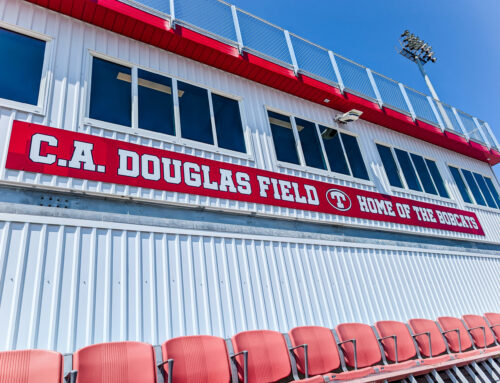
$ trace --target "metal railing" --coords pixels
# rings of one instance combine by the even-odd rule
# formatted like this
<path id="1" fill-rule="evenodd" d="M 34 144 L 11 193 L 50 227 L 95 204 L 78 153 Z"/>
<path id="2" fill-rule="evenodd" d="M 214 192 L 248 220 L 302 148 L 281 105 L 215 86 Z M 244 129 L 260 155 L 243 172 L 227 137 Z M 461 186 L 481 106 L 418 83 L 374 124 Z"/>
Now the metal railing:
<path id="1" fill-rule="evenodd" d="M 119 0 L 125 3 L 169 20 L 172 26 L 178 24 L 234 46 L 242 52 L 246 51 L 294 70 L 296 74 L 302 73 L 339 88 L 342 92 L 345 90 L 377 103 L 382 107 L 393 109 L 448 131 L 464 136 L 468 140 L 472 140 L 498 150 L 500 146 L 489 125 L 483 121 L 404 85 L 298 36 L 221 0 Z"/>

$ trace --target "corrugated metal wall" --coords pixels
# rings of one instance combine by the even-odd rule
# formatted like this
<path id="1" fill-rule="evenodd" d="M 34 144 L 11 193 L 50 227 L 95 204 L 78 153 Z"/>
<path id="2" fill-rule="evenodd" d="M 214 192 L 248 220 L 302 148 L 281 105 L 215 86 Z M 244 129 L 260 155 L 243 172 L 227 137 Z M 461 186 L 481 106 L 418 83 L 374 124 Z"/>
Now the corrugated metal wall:
<path id="1" fill-rule="evenodd" d="M 13 120 L 18 119 L 65 129 L 80 131 L 155 147 L 183 152 L 203 157 L 271 170 L 313 179 L 392 194 L 374 144 L 374 140 L 397 146 L 435 159 L 454 200 L 445 200 L 418 193 L 395 193 L 401 196 L 464 209 L 463 203 L 445 164 L 449 163 L 488 175 L 493 174 L 488 165 L 378 126 L 362 121 L 347 125 L 347 129 L 358 134 L 372 181 L 368 183 L 361 183 L 354 179 L 346 179 L 279 167 L 276 163 L 265 110 L 266 106 L 331 126 L 334 115 L 330 109 L 300 99 L 155 48 L 46 10 L 19 0 L 5 0 L 0 3 L 0 20 L 54 37 L 54 61 L 50 75 L 52 79 L 46 115 L 29 114 L 0 107 L 0 140 L 7 143 L 8 133 Z M 88 89 L 90 51 L 95 51 L 121 60 L 183 79 L 242 98 L 243 113 L 251 149 L 251 159 L 228 156 L 175 144 L 157 135 L 153 138 L 142 137 L 130 130 L 120 131 L 85 125 L 86 93 Z M 249 211 L 261 214 L 375 228 L 477 240 L 484 239 L 465 234 L 379 222 L 245 203 L 172 193 L 73 179 L 0 169 L 0 176 L 4 181 L 83 191 L 89 193 L 119 194 L 137 198 L 177 203 L 201 205 L 218 209 L 230 209 L 234 211 Z M 487 234 L 486 240 L 500 243 L 500 213 L 487 208 L 468 207 L 464 208 L 476 211 Z M 5 160 L 6 146 L 1 146 L 0 151 L 1 165 Z"/>
<path id="2" fill-rule="evenodd" d="M 45 218 L 25 220 L 21 218 L 0 223 L 0 328 L 4 329 L 0 338 L 0 349 L 45 348 L 68 352 L 92 343 L 130 339 L 158 344 L 171 337 L 188 334 L 213 334 L 227 337 L 241 330 L 266 328 L 285 331 L 296 325 L 316 324 L 330 327 L 345 321 L 372 322 L 383 319 L 405 320 L 414 317 L 434 318 L 440 315 L 457 315 L 500 310 L 500 257 L 476 257 L 456 254 L 395 249 L 353 244 L 320 242 L 307 244 L 295 240 L 212 233 L 194 233 L 166 229 L 117 224 L 111 225 L 101 222 L 79 222 L 78 226 L 39 223 Z"/>

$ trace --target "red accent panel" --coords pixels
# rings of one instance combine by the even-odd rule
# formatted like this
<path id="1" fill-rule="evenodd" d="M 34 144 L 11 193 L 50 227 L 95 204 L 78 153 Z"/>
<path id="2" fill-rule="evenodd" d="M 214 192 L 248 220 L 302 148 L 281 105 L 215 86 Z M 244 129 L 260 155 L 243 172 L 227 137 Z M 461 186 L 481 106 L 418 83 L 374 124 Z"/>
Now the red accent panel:
<path id="1" fill-rule="evenodd" d="M 88 346 L 79 350 L 73 354 L 73 369 L 78 371 L 78 383 L 113 382 L 131 382 L 152 383 L 156 383 L 156 367 L 154 351 L 152 346 L 144 343 L 127 341 L 129 342 L 118 342 L 98 344 Z"/>
<path id="2" fill-rule="evenodd" d="M 363 119 L 385 127 L 486 162 L 492 165 L 500 162 L 500 153 L 487 153 L 487 149 L 471 147 L 468 143 L 458 146 L 438 129 L 422 122 L 414 123 L 407 115 L 385 108 L 381 109 L 377 104 L 346 92 L 344 96 L 335 88 L 303 75 L 295 76 L 292 70 L 248 53 L 240 56 L 236 48 L 177 25 L 175 31 L 170 29 L 167 21 L 115 0 L 74 0 L 71 8 L 67 5 L 70 1 L 56 0 L 49 2 L 45 0 L 26 0 L 87 22 L 198 61 L 314 102 L 345 112 L 354 108 L 364 111 Z M 328 104 L 323 103 L 325 98 L 331 100 Z"/>
<path id="3" fill-rule="evenodd" d="M 485 235 L 475 213 L 467 211 L 346 187 L 266 171 L 197 157 L 96 136 L 15 121 L 12 130 L 6 168 L 48 174 L 163 190 L 233 200 L 339 215 L 480 235 Z M 125 151 L 130 159 L 134 158 L 134 165 L 125 163 Z M 178 178 L 165 176 L 165 169 L 170 170 L 167 174 L 178 174 Z M 85 144 L 88 150 L 78 158 L 77 154 L 83 152 Z"/>
<path id="4" fill-rule="evenodd" d="M 224 339 L 218 337 L 202 335 L 204 336 L 187 336 L 170 339 L 162 345 L 163 360 L 174 359 L 174 367 L 172 373 L 172 382 L 187 383 L 198 381 L 224 383 L 229 383 L 231 377 L 228 353 Z M 168 365 L 165 363 L 164 368 L 167 377 L 171 373 L 168 369 Z"/>
<path id="5" fill-rule="evenodd" d="M 35 350 L 21 350 L 19 351 L 12 351 L 0 352 L 0 382 L 8 383 L 12 382 L 33 383 L 37 382 L 58 383 L 62 382 L 63 370 L 63 358 L 61 354 L 53 351 Z"/>

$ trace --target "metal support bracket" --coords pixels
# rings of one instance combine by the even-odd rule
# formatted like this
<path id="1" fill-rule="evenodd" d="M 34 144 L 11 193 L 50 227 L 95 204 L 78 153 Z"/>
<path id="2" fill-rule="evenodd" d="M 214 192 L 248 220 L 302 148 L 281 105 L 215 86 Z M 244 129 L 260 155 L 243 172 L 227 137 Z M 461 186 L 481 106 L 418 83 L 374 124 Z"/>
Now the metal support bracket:
<path id="1" fill-rule="evenodd" d="M 336 61 L 334 53 L 332 51 L 328 51 L 329 57 L 337 79 L 337 82 L 339 86 L 339 88 L 342 94 L 344 93 L 345 86 L 341 75 Z"/>
<path id="2" fill-rule="evenodd" d="M 416 119 L 416 115 L 412 105 L 407 94 L 403 84 L 402 83 L 398 83 L 399 86 L 404 99 L 406 103 L 411 116 L 414 122 Z"/>
<path id="3" fill-rule="evenodd" d="M 284 33 L 287 45 L 292 62 L 292 63 L 294 70 L 295 76 L 296 74 L 297 77 L 299 68 L 297 62 L 293 46 L 291 40 L 290 35 L 288 30 L 284 30 Z"/>
<path id="4" fill-rule="evenodd" d="M 369 68 L 366 68 L 366 71 L 370 82 L 376 96 L 376 98 L 380 108 L 384 107 L 383 106 L 383 101 L 377 85 L 374 79 L 372 72 Z"/>
<path id="5" fill-rule="evenodd" d="M 231 9 L 233 21 L 233 25 L 234 25 L 236 36 L 237 38 L 238 48 L 240 55 L 243 53 L 243 42 L 239 21 L 237 14 L 237 10 L 235 6 L 236 5 L 231 5 Z"/>

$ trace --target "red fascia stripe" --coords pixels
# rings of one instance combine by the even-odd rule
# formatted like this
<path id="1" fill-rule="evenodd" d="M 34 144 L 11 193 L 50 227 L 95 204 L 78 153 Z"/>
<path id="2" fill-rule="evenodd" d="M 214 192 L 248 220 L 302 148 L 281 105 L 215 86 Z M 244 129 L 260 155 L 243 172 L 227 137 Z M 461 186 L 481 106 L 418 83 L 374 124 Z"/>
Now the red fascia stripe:
<path id="1" fill-rule="evenodd" d="M 87 22 L 92 24 L 155 46 L 240 76 L 339 111 L 345 112 L 351 109 L 363 110 L 363 119 L 370 122 L 482 161 L 494 165 L 500 162 L 500 153 L 495 150 L 489 150 L 485 147 L 472 141 L 470 143 L 461 137 L 448 132 L 442 132 L 439 128 L 418 120 L 414 122 L 409 116 L 388 108 L 380 108 L 378 104 L 347 92 L 341 93 L 336 87 L 329 85 L 303 74 L 296 76 L 292 70 L 245 51 L 241 56 L 237 48 L 178 25 L 171 30 L 168 21 L 135 8 L 116 0 L 73 0 L 69 8 L 67 0 L 25 0 L 33 3 Z M 325 103 L 325 99 L 331 100 Z"/>

